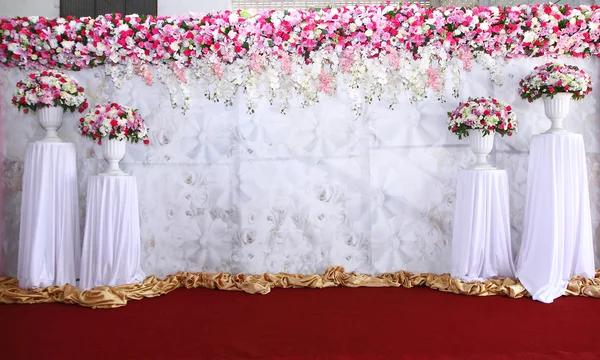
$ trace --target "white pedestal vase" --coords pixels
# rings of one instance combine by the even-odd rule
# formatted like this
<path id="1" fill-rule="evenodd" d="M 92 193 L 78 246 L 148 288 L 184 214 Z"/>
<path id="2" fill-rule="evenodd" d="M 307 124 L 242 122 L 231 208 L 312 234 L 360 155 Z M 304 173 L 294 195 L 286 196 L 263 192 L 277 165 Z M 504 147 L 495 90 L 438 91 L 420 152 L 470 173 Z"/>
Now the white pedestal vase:
<path id="1" fill-rule="evenodd" d="M 105 138 L 102 141 L 102 150 L 103 156 L 108 163 L 108 169 L 103 173 L 98 175 L 111 176 L 123 176 L 127 174 L 122 171 L 119 166 L 119 162 L 122 160 L 125 155 L 126 151 L 126 147 L 127 141 L 123 140 L 109 139 Z"/>
<path id="2" fill-rule="evenodd" d="M 543 98 L 544 105 L 545 111 L 546 116 L 551 120 L 552 124 L 550 129 L 545 134 L 564 133 L 568 132 L 563 126 L 563 121 L 567 116 L 569 112 L 570 101 L 572 97 L 572 93 L 556 93 L 553 98 L 545 96 Z"/>
<path id="3" fill-rule="evenodd" d="M 58 135 L 58 129 L 61 127 L 63 119 L 63 110 L 61 107 L 57 107 L 43 107 L 36 110 L 38 117 L 39 122 L 42 128 L 46 130 L 46 136 L 40 142 L 62 142 Z"/>
<path id="4" fill-rule="evenodd" d="M 493 149 L 494 139 L 495 132 L 489 132 L 491 133 L 483 137 L 483 130 L 479 129 L 473 129 L 469 131 L 469 140 L 471 149 L 476 156 L 476 160 L 471 169 L 476 170 L 485 170 L 496 169 L 487 162 L 487 157 Z"/>

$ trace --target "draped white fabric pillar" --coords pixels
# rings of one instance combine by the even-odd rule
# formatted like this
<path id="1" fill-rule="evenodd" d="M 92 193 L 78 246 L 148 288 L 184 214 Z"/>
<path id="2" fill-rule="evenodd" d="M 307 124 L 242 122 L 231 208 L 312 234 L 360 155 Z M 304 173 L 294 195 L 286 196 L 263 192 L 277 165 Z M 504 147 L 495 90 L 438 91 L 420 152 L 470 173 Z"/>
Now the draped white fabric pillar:
<path id="1" fill-rule="evenodd" d="M 81 250 L 77 181 L 76 151 L 73 143 L 32 143 L 27 146 L 24 171 L 19 246 L 18 278 L 21 288 L 34 288 L 68 284 L 75 285 L 79 271 Z"/>
<path id="2" fill-rule="evenodd" d="M 456 204 L 453 226 L 452 251 L 452 276 L 467 281 L 482 281 L 490 278 L 514 276 L 515 270 L 511 245 L 508 186 L 507 172 L 503 170 L 464 170 L 459 172 L 457 185 Z"/>
<path id="3" fill-rule="evenodd" d="M 103 285 L 113 286 L 141 282 L 145 277 L 140 265 L 140 235 L 139 210 L 136 178 L 131 176 L 91 176 L 88 183 L 86 220 L 81 267 L 81 277 L 80 288 L 84 290 Z"/>
<path id="4" fill-rule="evenodd" d="M 586 161 L 583 138 L 580 134 L 543 134 L 534 136 L 530 152 L 522 246 L 519 254 L 517 276 L 535 300 L 549 303 L 564 294 L 569 280 L 572 276 L 594 277 L 595 272 L 588 183 Z"/>

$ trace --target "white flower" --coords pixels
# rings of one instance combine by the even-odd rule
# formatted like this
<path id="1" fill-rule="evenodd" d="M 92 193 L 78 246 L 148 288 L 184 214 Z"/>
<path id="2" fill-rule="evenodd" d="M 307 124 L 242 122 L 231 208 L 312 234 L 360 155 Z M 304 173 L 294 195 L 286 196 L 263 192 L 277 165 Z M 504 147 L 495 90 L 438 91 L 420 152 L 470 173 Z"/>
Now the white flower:
<path id="1" fill-rule="evenodd" d="M 68 49 L 70 50 L 74 45 L 75 43 L 72 41 L 62 41 L 61 45 L 62 45 L 63 48 Z"/>
<path id="2" fill-rule="evenodd" d="M 170 49 L 174 51 L 178 51 L 180 48 L 179 42 L 172 42 L 169 47 L 170 47 Z"/>

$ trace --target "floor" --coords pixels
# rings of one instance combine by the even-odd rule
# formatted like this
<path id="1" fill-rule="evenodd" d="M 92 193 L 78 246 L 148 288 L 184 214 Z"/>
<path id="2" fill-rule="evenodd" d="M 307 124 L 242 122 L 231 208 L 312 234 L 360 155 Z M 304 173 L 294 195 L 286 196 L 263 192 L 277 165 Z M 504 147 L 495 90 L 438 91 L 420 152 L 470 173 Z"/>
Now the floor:
<path id="1" fill-rule="evenodd" d="M 330 288 L 321 290 L 305 289 L 276 289 L 267 295 L 249 295 L 244 293 L 201 289 L 180 289 L 161 297 L 131 302 L 123 308 L 95 310 L 71 305 L 53 304 L 0 306 L 0 340 L 2 359 L 374 359 L 600 359 L 600 299 L 563 297 L 551 304 L 544 304 L 527 299 L 512 299 L 504 297 L 473 297 L 444 293 L 425 288 Z"/>

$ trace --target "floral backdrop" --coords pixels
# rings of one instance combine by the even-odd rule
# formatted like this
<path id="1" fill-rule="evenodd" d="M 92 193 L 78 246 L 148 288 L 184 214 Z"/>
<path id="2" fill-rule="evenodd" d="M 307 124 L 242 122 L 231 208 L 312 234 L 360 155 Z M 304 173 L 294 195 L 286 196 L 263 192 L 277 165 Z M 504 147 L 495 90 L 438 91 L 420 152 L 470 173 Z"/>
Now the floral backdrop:
<path id="1" fill-rule="evenodd" d="M 13 86 L 33 69 L 63 69 L 83 86 L 91 106 L 112 101 L 138 109 L 150 128 L 150 145 L 130 145 L 122 166 L 138 179 L 143 267 L 148 274 L 163 275 L 183 270 L 203 271 L 316 273 L 334 264 L 366 273 L 401 270 L 443 273 L 449 269 L 456 172 L 469 166 L 472 154 L 466 145 L 447 130 L 447 113 L 470 96 L 494 96 L 511 105 L 520 119 L 519 134 L 497 139 L 492 161 L 509 172 L 514 250 L 518 251 L 527 174 L 527 156 L 532 136 L 549 128 L 541 102 L 530 104 L 518 98 L 518 82 L 536 66 L 554 58 L 582 67 L 599 85 L 600 7 L 583 5 L 575 8 L 556 4 L 463 8 L 451 7 L 427 8 L 414 4 L 391 4 L 319 9 L 253 12 L 242 10 L 159 18 L 112 14 L 95 18 L 0 18 L 0 72 L 4 134 L 5 218 L 3 232 L 4 271 L 11 276 L 16 273 L 22 171 L 26 144 L 43 136 L 34 116 L 17 113 L 10 103 Z M 587 150 L 593 222 L 597 245 L 600 239 L 600 127 L 597 90 L 580 102 L 574 103 L 566 127 L 584 135 Z M 76 134 L 79 114 L 66 114 L 61 136 L 77 145 L 82 226 L 84 222 L 87 178 L 105 167 L 99 146 Z"/>
<path id="2" fill-rule="evenodd" d="M 48 19 L 42 17 L 0 18 L 0 63 L 1 67 L 82 69 L 102 66 L 118 88 L 135 75 L 140 76 L 147 85 L 159 82 L 167 87 L 172 106 L 187 111 L 198 96 L 192 96 L 190 81 L 198 80 L 204 91 L 199 95 L 231 106 L 239 92 L 244 92 L 247 111 L 251 114 L 265 98 L 284 113 L 297 99 L 304 105 L 311 105 L 336 93 L 349 94 L 347 104 L 359 116 L 365 102 L 381 99 L 391 106 L 399 104 L 407 91 L 413 100 L 423 100 L 431 90 L 440 99 L 459 95 L 461 71 L 469 71 L 475 62 L 486 69 L 495 84 L 500 85 L 504 82 L 499 64 L 504 59 L 567 55 L 578 58 L 600 55 L 600 6 L 575 6 L 553 4 L 541 4 L 498 7 L 448 7 L 430 8 L 408 3 L 389 3 L 385 5 L 350 6 L 301 10 L 223 11 L 174 17 L 161 17 L 109 14 L 95 18 L 68 18 Z M 454 89 L 450 95 L 444 90 L 448 84 Z"/>
<path id="3" fill-rule="evenodd" d="M 512 105 L 520 121 L 520 131 L 512 137 L 497 138 L 491 161 L 509 172 L 512 230 L 515 253 L 519 245 L 526 185 L 528 151 L 532 136 L 549 128 L 541 102 L 528 103 L 518 97 L 518 81 L 546 58 L 513 60 L 499 70 L 505 85 L 494 85 L 485 69 L 475 63 L 471 72 L 462 74 L 459 99 L 453 99 L 451 86 L 444 89 L 448 102 L 439 102 L 435 97 L 411 104 L 407 92 L 393 111 L 383 102 L 364 103 L 360 116 L 348 105 L 348 94 L 339 93 L 311 107 L 301 107 L 301 99 L 293 98 L 285 115 L 262 98 L 253 114 L 247 112 L 244 93 L 238 93 L 231 107 L 205 99 L 202 86 L 190 86 L 191 95 L 198 99 L 185 115 L 172 107 L 167 89 L 161 86 L 148 87 L 136 76 L 117 89 L 102 68 L 67 73 L 84 86 L 91 106 L 113 100 L 140 110 L 150 130 L 150 145 L 129 145 L 121 167 L 136 176 L 139 194 L 143 269 L 149 274 L 164 275 L 182 270 L 203 271 L 319 273 L 332 264 L 367 273 L 401 270 L 442 273 L 449 271 L 451 238 L 457 172 L 473 160 L 466 141 L 460 141 L 447 130 L 447 112 L 469 96 L 494 96 Z M 3 233 L 4 273 L 16 275 L 22 171 L 26 144 L 44 137 L 34 115 L 18 113 L 10 103 L 13 85 L 28 73 L 20 69 L 1 69 L 4 144 L 5 217 Z M 598 94 L 596 90 L 583 101 L 573 102 L 566 127 L 584 136 L 587 154 L 595 243 L 600 245 L 600 127 Z M 77 134 L 78 114 L 67 114 L 59 132 L 62 138 L 77 145 L 82 226 L 84 222 L 87 178 L 105 167 L 100 146 Z M 559 60 L 582 67 L 596 84 L 600 84 L 599 59 L 575 59 L 566 57 Z"/>

